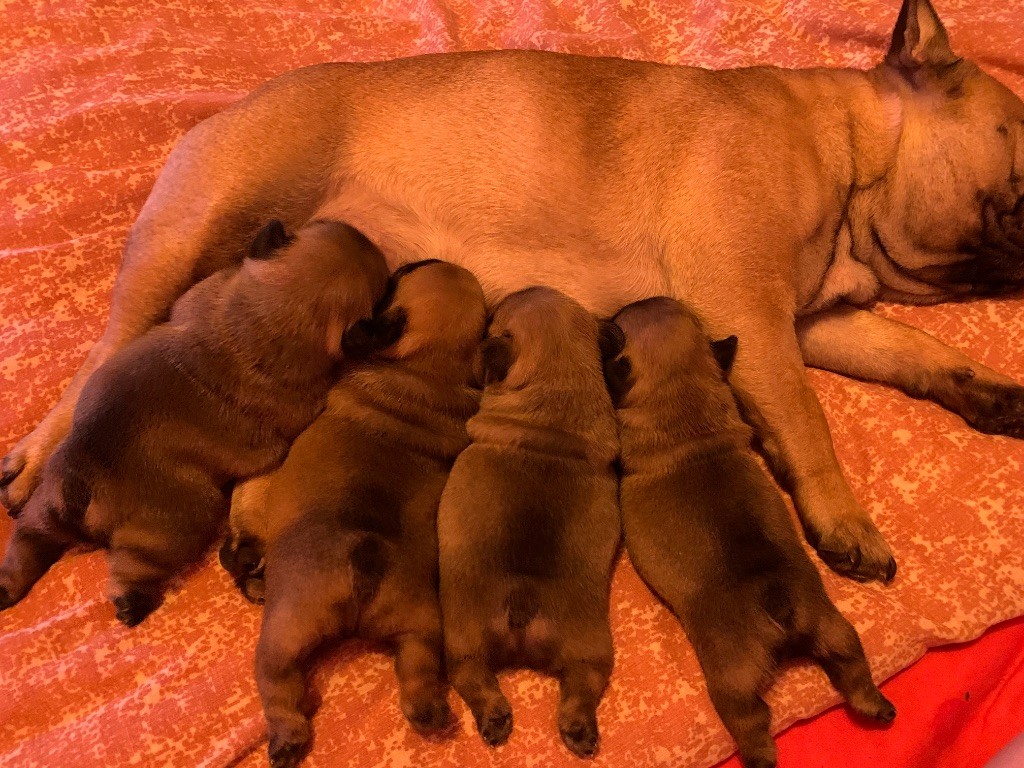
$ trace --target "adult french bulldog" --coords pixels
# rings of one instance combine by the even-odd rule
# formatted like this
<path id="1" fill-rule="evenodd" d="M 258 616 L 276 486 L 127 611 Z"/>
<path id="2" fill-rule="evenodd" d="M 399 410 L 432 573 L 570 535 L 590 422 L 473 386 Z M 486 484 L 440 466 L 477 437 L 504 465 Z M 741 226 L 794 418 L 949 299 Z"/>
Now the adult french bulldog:
<path id="1" fill-rule="evenodd" d="M 25 504 L 50 453 L 66 432 L 82 385 L 102 362 L 161 319 L 190 284 L 237 258 L 238 249 L 272 210 L 294 227 L 312 217 L 340 218 L 364 230 L 394 264 L 437 256 L 474 271 L 491 302 L 527 285 L 547 284 L 569 294 L 595 313 L 610 314 L 629 302 L 660 294 L 687 298 L 715 337 L 737 334 L 742 342 L 732 377 L 776 475 L 791 492 L 809 538 L 830 567 L 857 578 L 890 580 L 897 568 L 889 548 L 841 475 L 823 413 L 804 375 L 804 363 L 901 388 L 913 396 L 932 398 L 983 431 L 1024 437 L 1024 388 L 923 333 L 862 309 L 876 299 L 925 303 L 1012 292 L 1024 285 L 1024 102 L 954 51 L 930 0 L 904 0 L 886 59 L 872 70 L 752 68 L 722 71 L 527 51 L 445 54 L 368 64 L 326 64 L 286 73 L 190 131 L 173 152 L 129 236 L 106 331 L 54 409 L 6 458 L 2 468 L 3 502 L 10 508 Z"/>

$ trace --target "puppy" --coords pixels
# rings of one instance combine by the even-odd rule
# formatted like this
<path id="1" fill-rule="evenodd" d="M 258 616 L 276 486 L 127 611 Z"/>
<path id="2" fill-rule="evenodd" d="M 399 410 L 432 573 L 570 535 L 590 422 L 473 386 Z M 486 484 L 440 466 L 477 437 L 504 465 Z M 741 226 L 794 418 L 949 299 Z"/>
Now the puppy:
<path id="1" fill-rule="evenodd" d="M 14 605 L 69 547 L 80 542 L 108 549 L 110 593 L 120 621 L 134 627 L 159 605 L 167 578 L 203 554 L 224 520 L 232 481 L 269 470 L 283 459 L 290 443 L 320 412 L 342 356 L 343 336 L 362 319 L 367 319 L 387 287 L 387 268 L 382 254 L 359 232 L 341 223 L 315 220 L 290 238 L 276 220 L 261 230 L 242 266 L 219 272 L 192 288 L 176 305 L 168 322 L 123 348 L 92 375 L 75 412 L 70 433 L 48 461 L 39 490 L 19 516 L 0 571 L 0 610 Z"/>
<path id="2" fill-rule="evenodd" d="M 595 319 L 579 305 L 553 288 L 532 288 L 510 295 L 498 307 L 478 356 L 477 379 L 485 387 L 480 411 L 468 424 L 472 444 L 457 458 L 438 511 L 441 598 L 448 675 L 453 686 L 472 711 L 483 740 L 493 746 L 506 742 L 512 730 L 512 712 L 493 671 L 509 663 L 527 664 L 559 676 L 561 688 L 558 724 L 563 741 L 578 757 L 594 756 L 598 743 L 596 710 L 612 669 L 613 655 L 608 613 L 610 576 L 620 536 L 614 461 L 618 452 L 613 407 L 601 377 L 601 348 L 616 353 Z"/>
<path id="3" fill-rule="evenodd" d="M 465 424 L 478 406 L 478 393 L 469 387 L 475 353 L 485 330 L 486 316 L 483 292 L 472 274 L 459 267 L 436 260 L 405 266 L 392 277 L 393 294 L 374 320 L 359 327 L 366 350 L 380 348 L 361 365 L 348 370 L 330 393 L 327 410 L 296 440 L 283 465 L 275 472 L 238 489 L 232 505 L 232 536 L 221 559 L 252 598 L 260 575 L 246 572 L 247 563 L 265 561 L 266 602 L 256 658 L 256 676 L 268 724 L 270 762 L 275 768 L 297 765 L 310 739 L 309 720 L 300 708 L 307 684 L 301 667 L 315 647 L 333 636 L 357 636 L 394 643 L 402 713 L 417 730 L 428 733 L 445 727 L 450 719 L 442 670 L 441 618 L 437 593 L 437 507 L 453 461 L 469 441 Z M 239 549 L 254 553 L 250 561 Z"/>
<path id="4" fill-rule="evenodd" d="M 637 571 L 678 617 L 696 651 L 716 710 L 736 743 L 746 768 L 768 768 L 776 764 L 776 749 L 769 733 L 771 714 L 760 694 L 771 685 L 778 660 L 788 656 L 810 656 L 822 666 L 829 678 L 857 712 L 887 724 L 897 713 L 875 686 L 856 631 L 828 599 L 818 572 L 803 549 L 779 492 L 759 466 L 749 446 L 751 433 L 740 417 L 725 377 L 736 351 L 736 336 L 710 344 L 694 314 L 670 298 L 654 298 L 626 306 L 614 319 L 625 333 L 624 353 L 606 364 L 607 383 L 619 410 L 622 473 L 620 502 L 627 549 Z"/>

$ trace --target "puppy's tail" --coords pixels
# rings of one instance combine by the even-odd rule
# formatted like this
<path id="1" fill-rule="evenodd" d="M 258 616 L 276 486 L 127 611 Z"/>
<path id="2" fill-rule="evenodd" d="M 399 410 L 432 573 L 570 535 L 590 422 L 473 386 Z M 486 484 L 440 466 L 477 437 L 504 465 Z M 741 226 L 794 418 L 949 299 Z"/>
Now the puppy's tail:
<path id="1" fill-rule="evenodd" d="M 526 583 L 516 585 L 511 588 L 506 599 L 506 608 L 508 616 L 509 629 L 515 631 L 524 629 L 533 619 L 539 611 L 539 602 L 533 585 Z"/>
<path id="2" fill-rule="evenodd" d="M 352 575 L 352 594 L 358 606 L 365 606 L 374 598 L 384 577 L 388 565 L 387 546 L 379 537 L 373 534 L 363 534 L 355 543 L 349 553 L 349 558 Z"/>

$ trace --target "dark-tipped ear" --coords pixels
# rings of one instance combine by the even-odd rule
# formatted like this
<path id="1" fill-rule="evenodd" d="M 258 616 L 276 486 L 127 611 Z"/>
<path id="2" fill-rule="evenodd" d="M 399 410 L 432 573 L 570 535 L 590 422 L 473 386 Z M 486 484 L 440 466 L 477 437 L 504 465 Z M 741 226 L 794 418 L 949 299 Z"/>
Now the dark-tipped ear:
<path id="1" fill-rule="evenodd" d="M 514 355 L 511 338 L 506 336 L 488 337 L 481 342 L 474 361 L 474 381 L 478 387 L 482 388 L 503 381 L 506 377 L 514 361 Z"/>
<path id="2" fill-rule="evenodd" d="M 344 332 L 342 339 L 342 350 L 345 358 L 362 358 L 391 346 L 400 338 L 406 327 L 407 317 L 405 310 L 399 306 L 376 317 L 359 320 Z"/>
<path id="3" fill-rule="evenodd" d="M 604 360 L 603 369 L 606 385 L 613 404 L 616 408 L 620 406 L 622 399 L 632 387 L 631 375 L 632 371 L 632 366 L 629 358 L 623 355 Z"/>
<path id="4" fill-rule="evenodd" d="M 728 375 L 731 370 L 737 352 L 738 340 L 736 335 L 732 335 L 720 340 L 712 341 L 710 345 L 714 356 L 719 366 L 724 374 Z"/>
<path id="5" fill-rule="evenodd" d="M 904 0 L 895 28 L 886 61 L 900 69 L 906 74 L 911 74 L 925 67 L 945 67 L 957 62 L 958 58 L 952 51 L 947 33 L 938 15 L 928 0 Z"/>
<path id="6" fill-rule="evenodd" d="M 625 347 L 626 340 L 623 332 L 619 326 L 610 320 L 598 320 L 599 332 L 598 341 L 601 359 L 605 361 L 609 360 L 619 355 Z"/>
<path id="7" fill-rule="evenodd" d="M 281 221 L 274 219 L 264 226 L 257 234 L 250 247 L 249 257 L 255 259 L 267 259 L 273 256 L 274 252 L 287 244 L 291 241 Z"/>

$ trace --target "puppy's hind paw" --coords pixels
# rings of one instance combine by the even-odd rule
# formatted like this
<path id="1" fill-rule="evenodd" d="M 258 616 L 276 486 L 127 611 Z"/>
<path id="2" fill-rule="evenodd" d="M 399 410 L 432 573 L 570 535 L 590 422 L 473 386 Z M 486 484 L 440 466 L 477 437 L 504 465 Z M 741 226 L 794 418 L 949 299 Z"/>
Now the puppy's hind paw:
<path id="1" fill-rule="evenodd" d="M 134 591 L 129 591 L 113 600 L 117 619 L 128 627 L 133 628 L 139 624 L 162 603 L 162 596 Z"/>
<path id="2" fill-rule="evenodd" d="M 17 600 L 13 599 L 6 588 L 0 585 L 0 611 L 6 610 L 16 604 Z"/>
<path id="3" fill-rule="evenodd" d="M 416 731 L 422 734 L 428 734 L 437 733 L 444 730 L 450 725 L 452 718 L 451 710 L 446 700 L 441 698 L 421 702 L 410 708 L 406 715 L 409 722 Z"/>
<path id="4" fill-rule="evenodd" d="M 565 745 L 574 754 L 581 758 L 591 758 L 595 756 L 598 749 L 599 735 L 597 723 L 595 718 L 582 715 L 577 715 L 559 722 L 559 728 L 560 734 Z"/>
<path id="5" fill-rule="evenodd" d="M 269 748 L 269 761 L 271 768 L 296 768 L 300 763 L 304 755 L 306 745 L 295 743 L 286 743 L 277 745 L 271 744 Z"/>
<path id="6" fill-rule="evenodd" d="M 511 709 L 507 701 L 502 701 L 489 709 L 477 722 L 478 729 L 482 738 L 489 746 L 494 747 L 504 744 L 508 740 L 513 728 L 513 719 Z"/>

